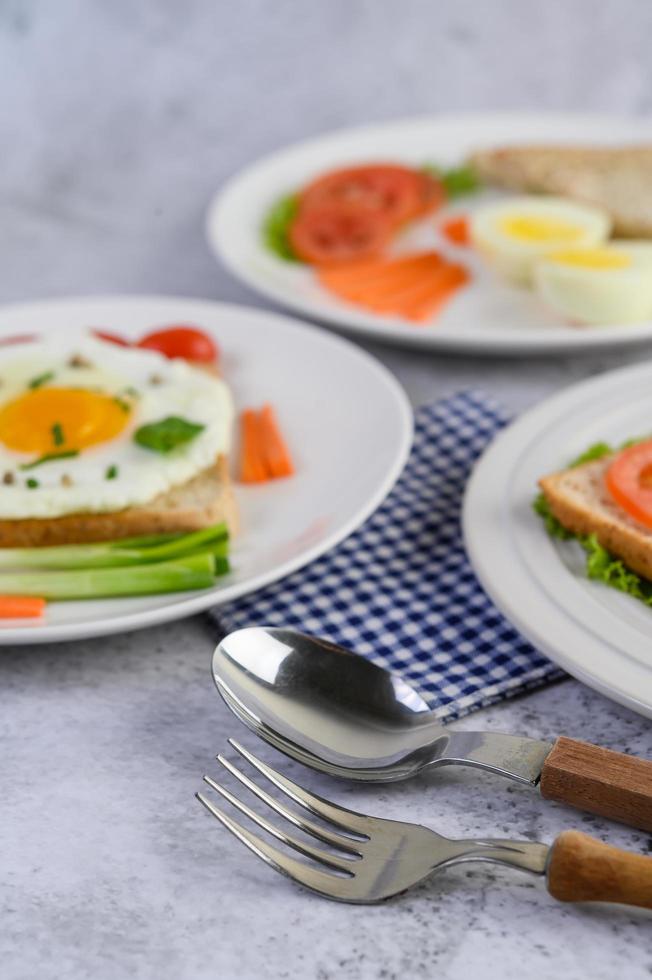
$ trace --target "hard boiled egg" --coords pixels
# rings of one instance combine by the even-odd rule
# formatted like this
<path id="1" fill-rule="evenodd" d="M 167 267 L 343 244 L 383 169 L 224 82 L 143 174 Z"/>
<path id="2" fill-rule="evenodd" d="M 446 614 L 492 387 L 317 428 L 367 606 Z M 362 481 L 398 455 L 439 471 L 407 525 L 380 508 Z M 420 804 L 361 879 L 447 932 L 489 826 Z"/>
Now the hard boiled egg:
<path id="1" fill-rule="evenodd" d="M 652 317 L 652 243 L 627 241 L 586 249 L 568 248 L 557 251 L 537 262 L 534 275 L 536 289 L 543 301 L 554 310 L 574 322 L 599 325 L 642 322 Z"/>
<path id="2" fill-rule="evenodd" d="M 531 284 L 534 264 L 541 256 L 563 249 L 595 246 L 601 244 L 609 236 L 611 225 L 609 217 L 601 209 L 572 202 L 561 198 L 525 196 L 487 205 L 476 210 L 471 216 L 470 231 L 473 244 L 494 266 L 500 273 L 513 282 L 524 284 Z"/>

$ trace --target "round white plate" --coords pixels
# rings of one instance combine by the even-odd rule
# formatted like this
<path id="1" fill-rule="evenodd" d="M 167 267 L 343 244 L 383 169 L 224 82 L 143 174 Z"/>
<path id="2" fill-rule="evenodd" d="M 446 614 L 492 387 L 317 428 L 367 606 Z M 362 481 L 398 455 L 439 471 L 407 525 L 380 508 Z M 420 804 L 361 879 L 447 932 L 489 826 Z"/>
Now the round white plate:
<path id="1" fill-rule="evenodd" d="M 556 541 L 547 536 L 541 519 L 531 511 L 539 477 L 562 468 L 592 444 L 603 441 L 615 445 L 650 432 L 652 412 L 652 362 L 612 372 L 571 387 L 529 411 L 496 438 L 476 466 L 466 492 L 463 517 L 465 542 L 475 573 L 497 606 L 535 646 L 575 677 L 613 699 L 652 717 L 652 609 L 635 599 L 585 577 L 583 551 L 577 543 Z"/>
<path id="2" fill-rule="evenodd" d="M 410 346 L 481 353 L 538 352 L 619 346 L 652 338 L 652 323 L 586 328 L 564 325 L 529 292 L 502 284 L 467 250 L 454 250 L 457 260 L 472 268 L 473 283 L 460 291 L 432 323 L 415 326 L 397 318 L 371 314 L 341 302 L 319 286 L 310 268 L 278 259 L 262 244 L 261 224 L 271 205 L 280 197 L 304 185 L 311 177 L 338 165 L 389 159 L 419 165 L 429 162 L 446 167 L 461 163 L 472 149 L 517 142 L 568 143 L 592 144 L 648 142 L 652 141 L 652 120 L 588 115 L 503 113 L 415 119 L 342 131 L 296 145 L 261 160 L 230 180 L 213 199 L 207 218 L 207 236 L 212 248 L 232 273 L 256 291 L 286 307 L 351 332 Z M 436 218 L 429 217 L 412 229 L 401 241 L 401 248 L 432 247 L 450 251 L 436 231 Z M 473 195 L 460 199 L 451 210 L 471 210 L 475 204 Z"/>
<path id="3" fill-rule="evenodd" d="M 99 326 L 135 337 L 156 326 L 182 322 L 197 324 L 214 336 L 222 351 L 221 366 L 238 408 L 273 403 L 298 468 L 295 477 L 257 487 L 235 486 L 243 529 L 232 545 L 232 573 L 209 590 L 151 597 L 49 604 L 44 622 L 33 625 L 0 625 L 0 644 L 48 642 L 124 632 L 183 617 L 251 592 L 297 569 L 337 544 L 367 518 L 388 493 L 405 464 L 412 438 L 412 412 L 402 388 L 381 364 L 351 343 L 292 319 L 251 309 L 205 301 L 158 297 L 124 297 L 54 301 L 2 307 L 0 334 L 61 332 Z"/>

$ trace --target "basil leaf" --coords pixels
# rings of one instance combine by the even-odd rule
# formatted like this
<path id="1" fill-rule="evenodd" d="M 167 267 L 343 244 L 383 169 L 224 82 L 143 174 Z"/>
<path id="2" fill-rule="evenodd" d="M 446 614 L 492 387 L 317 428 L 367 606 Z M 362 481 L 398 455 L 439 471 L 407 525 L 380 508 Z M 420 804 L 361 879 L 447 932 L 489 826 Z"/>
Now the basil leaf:
<path id="1" fill-rule="evenodd" d="M 134 441 L 140 446 L 156 452 L 165 454 L 195 438 L 206 427 L 202 424 L 194 423 L 182 418 L 174 416 L 169 416 L 157 422 L 146 424 L 137 429 L 134 433 Z"/>

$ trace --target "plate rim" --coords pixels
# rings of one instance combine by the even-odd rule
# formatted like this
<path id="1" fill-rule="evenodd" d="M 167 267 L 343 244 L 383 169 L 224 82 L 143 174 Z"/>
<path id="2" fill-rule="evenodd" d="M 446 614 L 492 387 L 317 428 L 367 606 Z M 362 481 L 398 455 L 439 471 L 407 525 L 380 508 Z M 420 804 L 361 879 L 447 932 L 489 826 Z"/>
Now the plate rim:
<path id="1" fill-rule="evenodd" d="M 414 419 L 412 407 L 405 391 L 397 378 L 381 361 L 354 342 L 293 316 L 248 305 L 224 302 L 218 300 L 161 293 L 121 293 L 59 296 L 31 301 L 6 303 L 0 306 L 0 314 L 29 310 L 48 309 L 56 305 L 63 306 L 109 303 L 126 306 L 136 303 L 145 306 L 149 303 L 171 303 L 207 305 L 220 315 L 254 315 L 273 322 L 278 321 L 292 330 L 312 333 L 332 346 L 342 347 L 372 370 L 383 383 L 393 401 L 400 420 L 400 439 L 395 450 L 393 462 L 377 489 L 350 518 L 321 541 L 268 571 L 253 577 L 245 583 L 215 587 L 208 592 L 188 595 L 155 609 L 108 617 L 95 622 L 10 627 L 0 630 L 0 646 L 56 643 L 131 632 L 187 617 L 241 597 L 282 579 L 308 564 L 338 545 L 368 519 L 391 491 L 402 472 L 411 450 L 414 430 Z M 0 329 L 0 335 L 12 333 L 11 329 Z"/>
<path id="2" fill-rule="evenodd" d="M 234 278 L 281 309 L 292 311 L 337 331 L 391 345 L 422 350 L 466 353 L 489 357 L 547 354 L 607 350 L 619 344 L 634 347 L 652 340 L 652 321 L 638 325 L 609 325 L 586 329 L 567 327 L 567 332 L 549 339 L 542 335 L 542 327 L 529 340 L 526 332 L 486 338 L 442 336 L 435 332 L 408 330 L 402 321 L 375 317 L 362 311 L 321 308 L 302 296 L 288 296 L 288 290 L 265 282 L 225 246 L 229 236 L 223 234 L 224 213 L 239 186 L 266 168 L 278 164 L 286 155 L 306 152 L 323 143 L 370 136 L 396 128 L 407 128 L 423 125 L 490 125 L 540 122 L 546 125 L 575 123 L 579 125 L 606 126 L 612 125 L 649 126 L 652 134 L 652 115 L 600 112 L 497 110 L 486 112 L 474 111 L 410 116 L 334 129 L 286 145 L 256 159 L 231 175 L 211 196 L 204 218 L 205 237 L 212 253 Z M 627 333 L 633 326 L 636 332 Z"/>
<path id="3" fill-rule="evenodd" d="M 496 436 L 478 459 L 466 486 L 462 508 L 462 528 L 465 547 L 474 572 L 480 584 L 503 615 L 536 647 L 573 677 L 607 697 L 647 717 L 652 717 L 652 662 L 649 669 L 638 663 L 631 669 L 644 678 L 650 693 L 647 700 L 616 681 L 597 675 L 578 662 L 571 653 L 566 652 L 566 643 L 556 644 L 541 624 L 550 611 L 561 621 L 566 634 L 573 633 L 584 643 L 585 648 L 613 652 L 613 644 L 601 643 L 592 632 L 555 602 L 531 574 L 512 538 L 514 531 L 514 513 L 510 514 L 509 504 L 502 491 L 509 476 L 505 471 L 505 462 L 515 467 L 523 453 L 530 449 L 539 432 L 559 416 L 568 400 L 580 399 L 600 389 L 605 379 L 626 382 L 632 375 L 652 373 L 652 360 L 644 363 L 620 367 L 580 381 L 552 394 L 520 415 Z M 520 602 L 512 601 L 509 589 L 500 582 L 500 575 L 496 575 L 496 560 L 518 564 L 527 577 L 528 594 L 535 597 L 541 609 L 539 620 L 534 623 L 521 613 Z M 482 513 L 488 507 L 493 515 L 499 515 L 491 541 L 499 548 L 489 548 L 482 539 L 485 533 L 477 531 Z M 505 475 L 499 483 L 494 480 L 497 462 Z M 619 661 L 617 657 L 612 673 L 617 673 Z"/>

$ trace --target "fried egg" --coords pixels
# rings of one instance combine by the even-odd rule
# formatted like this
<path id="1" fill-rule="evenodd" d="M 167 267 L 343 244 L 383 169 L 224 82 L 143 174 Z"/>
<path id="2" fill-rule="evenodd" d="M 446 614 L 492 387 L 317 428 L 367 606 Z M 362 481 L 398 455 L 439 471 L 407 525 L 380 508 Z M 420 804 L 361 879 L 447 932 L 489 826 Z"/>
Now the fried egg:
<path id="1" fill-rule="evenodd" d="M 614 242 L 598 248 L 560 250 L 539 261 L 536 265 L 534 276 L 536 290 L 544 302 L 557 312 L 574 322 L 599 325 L 642 322 L 652 317 L 652 242 Z"/>
<path id="2" fill-rule="evenodd" d="M 214 464 L 218 455 L 229 452 L 233 410 L 230 392 L 222 380 L 179 359 L 169 360 L 155 351 L 119 347 L 85 334 L 63 340 L 51 338 L 0 347 L 0 519 L 47 518 L 82 512 L 118 511 L 127 507 L 145 505 L 159 494 L 184 483 Z M 136 442 L 133 435 L 141 426 L 161 421 L 173 415 L 200 427 L 192 438 L 164 454 Z"/>
<path id="3" fill-rule="evenodd" d="M 514 283 L 531 284 L 534 264 L 540 257 L 562 249 L 596 246 L 605 241 L 610 233 L 611 223 L 609 217 L 600 209 L 559 198 L 526 196 L 487 205 L 476 210 L 471 216 L 470 231 L 472 242 L 481 254 L 505 277 Z"/>

